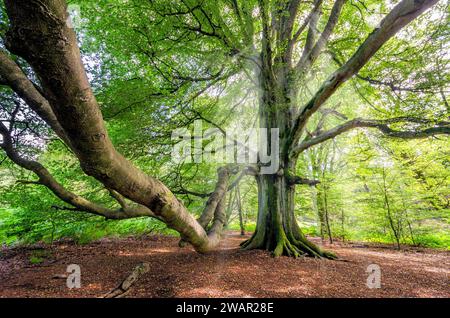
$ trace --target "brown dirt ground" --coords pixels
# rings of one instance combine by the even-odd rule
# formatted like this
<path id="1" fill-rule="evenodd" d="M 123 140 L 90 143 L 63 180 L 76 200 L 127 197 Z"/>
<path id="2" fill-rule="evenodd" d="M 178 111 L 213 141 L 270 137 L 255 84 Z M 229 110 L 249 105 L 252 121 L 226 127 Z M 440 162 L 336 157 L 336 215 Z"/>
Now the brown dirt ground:
<path id="1" fill-rule="evenodd" d="M 139 262 L 148 262 L 152 268 L 134 286 L 128 297 L 450 297 L 450 252 L 419 248 L 410 248 L 398 251 L 389 246 L 379 246 L 357 243 L 345 243 L 323 244 L 336 253 L 342 261 L 319 260 L 310 258 L 293 259 L 287 257 L 273 258 L 266 251 L 242 251 L 237 247 L 244 237 L 230 231 L 218 250 L 207 255 L 199 255 L 190 248 L 179 249 L 175 237 L 149 236 L 120 239 L 105 239 L 82 246 L 67 242 L 59 242 L 51 246 L 38 246 L 4 249 L 0 253 L 0 297 L 99 297 L 118 285 Z M 82 285 L 80 289 L 67 289 L 64 275 L 68 264 L 80 264 Z M 366 271 L 368 264 L 378 264 L 382 270 L 381 289 L 370 289 L 365 285 L 368 275 Z M 45 259 L 40 264 L 32 264 L 29 259 L 36 255 Z M 321 240 L 313 239 L 317 244 Z"/>

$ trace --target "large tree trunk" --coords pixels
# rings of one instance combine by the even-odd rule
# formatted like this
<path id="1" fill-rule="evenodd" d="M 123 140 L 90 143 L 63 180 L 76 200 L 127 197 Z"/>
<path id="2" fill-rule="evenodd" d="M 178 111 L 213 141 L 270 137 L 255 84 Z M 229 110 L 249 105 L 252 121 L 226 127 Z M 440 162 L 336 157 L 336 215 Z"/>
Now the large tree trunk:
<path id="1" fill-rule="evenodd" d="M 308 240 L 302 232 L 295 218 L 294 203 L 295 187 L 289 183 L 288 178 L 284 175 L 273 174 L 275 175 L 261 175 L 257 177 L 258 187 L 258 215 L 256 231 L 251 238 L 243 243 L 242 247 L 246 249 L 262 249 L 272 251 L 274 256 L 279 256 L 284 255 L 297 257 L 305 255 L 316 257 L 335 258 L 334 254 L 322 250 L 313 243 Z"/>
<path id="2" fill-rule="evenodd" d="M 336 258 L 333 254 L 321 250 L 318 246 L 307 240 L 297 224 L 294 211 L 295 184 L 291 182 L 290 178 L 296 171 L 297 157 L 289 157 L 289 148 L 292 136 L 292 103 L 296 100 L 291 98 L 290 88 L 292 84 L 291 79 L 283 68 L 274 68 L 271 61 L 270 44 L 265 41 L 261 58 L 261 71 L 259 75 L 260 94 L 259 111 L 259 124 L 261 128 L 274 129 L 279 129 L 278 147 L 273 146 L 270 130 L 266 135 L 266 143 L 271 154 L 275 151 L 278 151 L 279 170 L 272 174 L 260 174 L 256 177 L 258 186 L 258 208 L 257 227 L 255 232 L 251 238 L 240 245 L 246 249 L 263 249 L 271 251 L 275 257 L 283 255 L 298 257 L 304 255 L 319 257 Z M 261 154 L 266 149 L 260 149 Z"/>

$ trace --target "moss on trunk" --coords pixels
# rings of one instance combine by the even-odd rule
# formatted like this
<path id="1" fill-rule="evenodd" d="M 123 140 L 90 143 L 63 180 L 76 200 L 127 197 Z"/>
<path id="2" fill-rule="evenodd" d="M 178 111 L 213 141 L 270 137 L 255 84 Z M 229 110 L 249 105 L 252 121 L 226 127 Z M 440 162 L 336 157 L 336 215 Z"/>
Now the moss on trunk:
<path id="1" fill-rule="evenodd" d="M 334 259 L 337 257 L 333 253 L 323 250 L 305 237 L 297 223 L 294 213 L 294 198 L 295 188 L 287 183 L 284 176 L 272 175 L 263 175 L 258 177 L 259 203 L 258 219 L 256 231 L 251 238 L 241 244 L 242 249 L 264 249 L 272 252 L 275 257 L 284 255 L 294 257 L 308 256 L 322 258 Z"/>

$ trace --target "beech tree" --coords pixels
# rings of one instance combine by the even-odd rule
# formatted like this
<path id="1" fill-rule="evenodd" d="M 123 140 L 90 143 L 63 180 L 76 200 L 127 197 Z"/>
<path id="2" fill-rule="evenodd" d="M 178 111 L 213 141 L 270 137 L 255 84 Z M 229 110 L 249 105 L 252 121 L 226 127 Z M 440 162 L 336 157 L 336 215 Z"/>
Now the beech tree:
<path id="1" fill-rule="evenodd" d="M 46 187 L 75 211 L 83 211 L 116 220 L 144 216 L 157 218 L 176 231 L 200 253 L 212 251 L 219 242 L 226 220 L 225 195 L 245 175 L 254 176 L 258 187 L 258 211 L 256 232 L 241 246 L 246 249 L 266 249 L 278 255 L 336 258 L 333 254 L 321 249 L 306 238 L 297 223 L 294 212 L 296 185 L 317 183 L 297 175 L 297 165 L 305 150 L 356 128 L 372 128 L 391 138 L 410 139 L 449 134 L 448 108 L 441 80 L 426 86 L 412 87 L 360 73 L 389 40 L 393 41 L 400 31 L 439 1 L 437 0 L 402 0 L 392 7 L 367 35 L 365 24 L 357 35 L 363 39 L 346 36 L 346 32 L 355 32 L 351 14 L 358 7 L 353 1 L 337 0 L 333 1 L 267 0 L 250 1 L 224 0 L 215 1 L 189 0 L 157 1 L 134 1 L 123 7 L 143 14 L 139 21 L 130 22 L 129 28 L 143 37 L 146 47 L 138 46 L 139 52 L 146 55 L 150 63 L 163 77 L 171 74 L 173 87 L 168 88 L 169 95 L 175 94 L 186 81 L 206 83 L 197 96 L 220 80 L 240 74 L 254 83 L 257 93 L 257 121 L 260 128 L 279 128 L 279 170 L 272 174 L 261 174 L 262 163 L 251 165 L 229 164 L 218 169 L 217 184 L 207 201 L 202 214 L 197 220 L 158 177 L 148 175 L 117 151 L 109 136 L 100 107 L 83 64 L 75 31 L 68 23 L 67 3 L 63 0 L 4 0 L 9 21 L 0 58 L 0 82 L 16 93 L 11 112 L 2 106 L 8 118 L 0 123 L 1 147 L 11 161 L 23 168 L 32 171 L 39 179 L 33 183 Z M 319 126 L 311 132 L 308 128 L 313 118 L 320 112 L 324 116 L 333 115 L 332 108 L 325 108 L 333 95 L 349 80 L 361 80 L 377 87 L 388 88 L 395 92 L 408 91 L 423 94 L 441 94 L 447 111 L 434 118 L 416 117 L 415 112 L 387 118 L 353 118 L 327 130 Z M 24 106 L 39 118 L 28 119 L 28 128 L 38 119 L 45 122 L 78 159 L 85 174 L 98 180 L 120 205 L 120 209 L 111 209 L 68 190 L 40 163 L 21 149 L 16 143 L 17 127 L 21 120 L 17 114 Z M 161 36 L 160 41 L 188 43 L 182 53 L 183 58 L 192 54 L 192 61 L 171 55 L 172 60 L 183 73 L 162 60 L 168 52 L 156 53 L 154 34 Z M 321 63 L 334 63 L 335 69 L 315 92 L 308 92 L 310 77 Z M 186 73 L 199 66 L 193 59 L 206 56 L 224 58 L 226 65 L 216 64 L 198 77 Z M 351 53 L 340 51 L 339 41 L 350 42 Z"/>

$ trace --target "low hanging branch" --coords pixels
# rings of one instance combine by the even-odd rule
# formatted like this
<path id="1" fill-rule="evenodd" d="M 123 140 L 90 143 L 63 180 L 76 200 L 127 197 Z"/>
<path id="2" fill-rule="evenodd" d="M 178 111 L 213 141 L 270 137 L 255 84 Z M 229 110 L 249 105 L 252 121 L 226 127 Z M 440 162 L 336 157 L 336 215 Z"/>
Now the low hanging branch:
<path id="1" fill-rule="evenodd" d="M 73 211 L 79 211 L 86 212 L 102 216 L 108 219 L 125 219 L 134 217 L 147 216 L 159 218 L 154 213 L 147 208 L 143 206 L 132 207 L 119 210 L 110 209 L 88 200 L 80 196 L 69 191 L 54 178 L 53 176 L 43 165 L 36 161 L 23 158 L 14 147 L 12 137 L 8 128 L 0 121 L 0 134 L 3 138 L 3 142 L 0 146 L 5 152 L 8 158 L 17 165 L 25 169 L 33 172 L 38 176 L 39 180 L 37 181 L 30 181 L 20 180 L 20 183 L 46 186 L 50 190 L 60 199 L 74 208 L 62 207 L 53 207 L 55 208 Z"/>
<path id="2" fill-rule="evenodd" d="M 450 122 L 440 122 L 434 123 L 430 121 L 422 119 L 405 117 L 398 117 L 400 118 L 395 118 L 383 120 L 370 120 L 357 118 L 349 121 L 341 125 L 322 133 L 317 136 L 304 141 L 296 147 L 293 151 L 294 156 L 315 145 L 335 137 L 352 129 L 365 127 L 370 128 L 375 128 L 379 130 L 387 136 L 395 138 L 410 139 L 424 138 L 440 134 L 450 135 Z M 420 130 L 409 130 L 401 131 L 395 130 L 389 127 L 389 124 L 399 123 L 400 122 L 404 122 L 426 124 L 434 124 L 434 127 L 427 128 Z"/>

